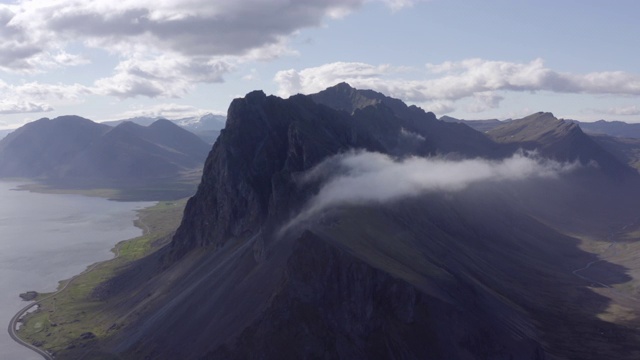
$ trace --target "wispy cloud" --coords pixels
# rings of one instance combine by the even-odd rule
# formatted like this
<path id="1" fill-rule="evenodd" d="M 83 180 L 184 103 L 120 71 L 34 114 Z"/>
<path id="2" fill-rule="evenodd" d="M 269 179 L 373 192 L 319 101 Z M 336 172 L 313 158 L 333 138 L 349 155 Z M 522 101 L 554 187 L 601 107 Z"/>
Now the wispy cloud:
<path id="1" fill-rule="evenodd" d="M 360 151 L 351 151 L 327 159 L 304 175 L 301 179 L 301 183 L 321 182 L 320 190 L 308 203 L 300 213 L 284 227 L 283 231 L 309 219 L 326 209 L 337 206 L 351 204 L 384 203 L 435 191 L 444 192 L 460 191 L 473 184 L 486 181 L 516 181 L 534 178 L 552 178 L 571 171 L 578 167 L 578 163 L 561 163 L 551 160 L 539 158 L 534 154 L 516 153 L 512 157 L 498 161 L 482 159 L 472 159 L 453 161 L 440 158 L 427 158 L 413 157 L 401 160 L 397 160 L 383 154 Z"/>
<path id="2" fill-rule="evenodd" d="M 614 107 L 606 109 L 600 109 L 594 110 L 595 113 L 602 114 L 618 116 L 625 116 L 640 115 L 640 108 L 635 105 L 630 105 L 632 106 Z"/>

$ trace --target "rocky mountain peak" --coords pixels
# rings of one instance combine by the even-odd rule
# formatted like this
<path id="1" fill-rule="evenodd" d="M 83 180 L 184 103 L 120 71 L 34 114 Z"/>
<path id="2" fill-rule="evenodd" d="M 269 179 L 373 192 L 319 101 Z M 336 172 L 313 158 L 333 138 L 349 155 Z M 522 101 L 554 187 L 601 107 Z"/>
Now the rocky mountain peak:
<path id="1" fill-rule="evenodd" d="M 497 156 L 496 144 L 480 133 L 464 125 L 439 122 L 434 115 L 416 107 L 410 107 L 400 101 L 369 90 L 357 90 L 343 83 L 311 96 L 296 95 L 286 99 L 267 95 L 261 91 L 254 91 L 241 98 L 233 100 L 228 111 L 226 127 L 215 144 L 205 165 L 202 183 L 186 208 L 184 219 L 172 243 L 172 258 L 179 258 L 190 250 L 202 246 L 221 246 L 233 239 L 246 239 L 288 218 L 304 200 L 308 193 L 294 184 L 295 174 L 309 169 L 327 157 L 351 149 L 364 149 L 398 156 L 415 155 L 425 156 L 453 152 L 466 156 Z"/>

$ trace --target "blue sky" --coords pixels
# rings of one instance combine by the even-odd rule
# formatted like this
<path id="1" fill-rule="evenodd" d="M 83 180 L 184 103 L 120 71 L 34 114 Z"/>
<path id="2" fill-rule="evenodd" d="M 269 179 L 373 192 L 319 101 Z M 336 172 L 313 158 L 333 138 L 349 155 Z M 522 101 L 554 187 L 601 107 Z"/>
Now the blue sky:
<path id="1" fill-rule="evenodd" d="M 284 97 L 297 93 L 312 93 L 345 80 L 357 88 L 371 88 L 436 113 L 465 119 L 516 118 L 538 111 L 549 111 L 560 117 L 591 121 L 601 119 L 640 122 L 640 65 L 638 51 L 640 2 L 635 1 L 555 0 L 520 1 L 396 0 L 255 0 L 233 1 L 189 0 L 125 0 L 117 2 L 102 0 L 17 0 L 0 2 L 0 129 L 15 127 L 39 118 L 75 114 L 98 121 L 140 116 L 188 117 L 211 112 L 224 114 L 231 100 L 257 88 Z"/>

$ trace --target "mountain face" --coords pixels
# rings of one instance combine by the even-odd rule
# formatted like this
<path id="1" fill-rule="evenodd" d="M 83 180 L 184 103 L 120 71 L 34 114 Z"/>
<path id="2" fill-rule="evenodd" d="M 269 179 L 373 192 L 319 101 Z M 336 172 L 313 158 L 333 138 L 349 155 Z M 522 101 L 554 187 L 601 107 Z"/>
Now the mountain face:
<path id="1" fill-rule="evenodd" d="M 12 133 L 0 142 L 0 177 L 20 177 L 41 179 L 56 182 L 88 182 L 132 181 L 177 176 L 181 171 L 196 168 L 204 161 L 209 147 L 196 136 L 165 120 L 159 120 L 147 127 L 128 122 L 112 127 L 75 116 L 64 116 L 52 120 L 42 119 L 26 125 Z"/>
<path id="2" fill-rule="evenodd" d="M 561 161 L 579 161 L 582 165 L 587 165 L 591 162 L 600 167 L 614 177 L 627 176 L 633 172 L 628 166 L 617 159 L 610 153 L 606 151 L 590 137 L 583 132 L 578 124 L 571 122 L 557 119 L 550 113 L 540 112 L 518 120 L 514 120 L 489 130 L 487 134 L 495 141 L 504 144 L 511 145 L 513 149 L 520 148 L 539 151 L 541 155 Z"/>
<path id="3" fill-rule="evenodd" d="M 334 109 L 356 114 L 356 110 L 366 110 L 370 104 L 384 107 L 399 120 L 391 123 L 402 128 L 406 131 L 417 134 L 425 139 L 424 143 L 431 147 L 433 154 L 437 153 L 444 154 L 456 153 L 465 156 L 497 157 L 505 154 L 498 147 L 483 135 L 463 124 L 442 122 L 437 119 L 433 113 L 427 112 L 416 106 L 408 106 L 401 101 L 370 90 L 357 90 L 345 83 L 341 83 L 311 96 L 314 101 Z M 388 117 L 383 116 L 386 120 L 381 121 L 389 124 Z M 369 122 L 368 117 L 364 116 L 364 122 Z"/>
<path id="4" fill-rule="evenodd" d="M 600 135 L 592 134 L 591 138 L 613 155 L 620 161 L 627 164 L 633 168 L 640 170 L 640 139 L 636 138 L 620 137 L 616 137 L 608 135 Z"/>
<path id="5" fill-rule="evenodd" d="M 231 102 L 226 124 L 207 159 L 198 191 L 188 202 L 183 220 L 169 246 L 138 262 L 101 286 L 100 294 L 118 331 L 100 340 L 100 349 L 124 359 L 265 359 L 300 358 L 355 359 L 636 359 L 640 354 L 640 336 L 634 327 L 603 320 L 601 314 L 615 305 L 612 299 L 589 287 L 597 281 L 603 290 L 631 279 L 623 267 L 598 258 L 580 248 L 577 236 L 607 237 L 612 229 L 629 223 L 639 211 L 636 174 L 628 172 L 629 182 L 612 180 L 606 150 L 584 139 L 579 130 L 542 113 L 487 136 L 464 125 L 438 121 L 432 114 L 371 91 L 363 91 L 341 84 L 314 95 L 283 99 L 255 91 Z M 388 158 L 416 161 L 429 157 L 442 163 L 507 164 L 518 148 L 537 150 L 543 156 L 580 169 L 567 178 L 561 175 L 512 181 L 493 179 L 446 191 L 450 183 L 483 172 L 482 167 L 451 172 L 449 179 L 430 191 L 413 191 L 412 195 L 385 201 L 380 192 L 395 191 L 419 172 L 384 172 L 383 183 L 368 180 L 345 189 L 349 182 L 331 182 L 337 177 L 356 178 L 381 165 L 389 168 Z M 300 221 L 290 222 L 309 212 L 333 183 L 336 205 L 323 207 Z M 576 272 L 597 261 L 597 270 L 578 276 Z M 372 193 L 375 201 L 364 201 L 358 194 Z M 364 163 L 351 154 L 371 154 Z M 344 203 L 338 202 L 347 197 L 357 200 Z M 576 181 L 579 177 L 596 181 Z"/>
<path id="6" fill-rule="evenodd" d="M 231 104 L 224 133 L 229 133 L 217 142 L 205 165 L 205 173 L 197 196 L 192 199 L 187 207 L 185 221 L 176 234 L 181 241 L 174 241 L 174 251 L 178 256 L 194 247 L 211 244 L 220 245 L 228 239 L 244 237 L 257 231 L 256 224 L 262 225 L 269 219 L 277 223 L 289 217 L 293 206 L 297 205 L 292 174 L 307 170 L 329 156 L 354 148 L 400 156 L 413 155 L 458 154 L 469 157 L 481 156 L 494 157 L 506 154 L 505 150 L 483 135 L 464 125 L 443 123 L 437 120 L 434 115 L 416 107 L 408 107 L 402 102 L 371 91 L 360 92 L 343 83 L 310 97 L 295 96 L 287 100 L 267 96 L 260 92 L 251 93 L 244 99 L 236 100 Z M 218 205 L 219 200 L 231 195 L 238 200 Z M 350 101 L 358 105 L 369 104 L 365 107 L 343 106 Z M 204 212 L 212 215 L 215 221 L 203 217 Z"/>
<path id="7" fill-rule="evenodd" d="M 631 124 L 620 121 L 609 121 L 601 120 L 594 122 L 586 122 L 568 119 L 563 119 L 565 122 L 577 124 L 586 133 L 590 135 L 606 135 L 619 138 L 640 138 L 640 124 Z M 496 119 L 480 120 L 462 120 L 447 116 L 443 116 L 439 119 L 444 122 L 463 123 L 481 132 L 486 132 L 511 121 L 512 119 L 501 121 Z"/>
<path id="8" fill-rule="evenodd" d="M 87 119 L 75 116 L 65 116 L 50 120 L 45 118 L 29 123 L 10 134 L 0 142 L 0 177 L 25 177 L 30 178 L 46 176 L 58 176 L 59 164 L 64 163 L 90 145 L 92 141 L 110 130 L 108 126 L 97 124 Z"/>

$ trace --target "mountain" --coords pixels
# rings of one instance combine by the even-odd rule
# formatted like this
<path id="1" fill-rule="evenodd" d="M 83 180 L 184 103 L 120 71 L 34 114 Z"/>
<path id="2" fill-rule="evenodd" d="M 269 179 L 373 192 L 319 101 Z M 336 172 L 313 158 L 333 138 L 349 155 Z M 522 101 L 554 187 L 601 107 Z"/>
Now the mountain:
<path id="1" fill-rule="evenodd" d="M 209 113 L 198 117 L 193 117 L 185 118 L 174 120 L 176 124 L 188 130 L 193 132 L 202 131 L 218 131 L 224 128 L 226 119 L 226 117 L 222 115 L 217 115 Z"/>
<path id="2" fill-rule="evenodd" d="M 620 161 L 640 171 L 640 139 L 627 137 L 618 137 L 600 134 L 591 134 L 591 138 L 610 153 L 616 157 Z"/>
<path id="3" fill-rule="evenodd" d="M 13 129 L 2 129 L 4 130 L 0 130 L 0 140 L 7 136 L 9 134 L 15 130 Z"/>
<path id="4" fill-rule="evenodd" d="M 105 184 L 142 182 L 164 178 L 175 178 L 182 172 L 198 168 L 203 162 L 210 147 L 196 136 L 166 120 L 158 120 L 146 127 L 129 122 L 124 122 L 114 127 L 95 123 L 90 120 L 75 116 L 63 116 L 51 120 L 46 118 L 28 124 L 16 130 L 0 142 L 0 177 L 17 177 L 38 179 L 57 184 L 93 184 L 97 186 Z"/>
<path id="5" fill-rule="evenodd" d="M 640 138 L 640 124 L 631 124 L 620 121 L 609 121 L 601 120 L 594 122 L 589 122 L 567 119 L 562 119 L 567 122 L 578 124 L 585 133 L 592 135 L 607 135 L 615 137 L 630 138 Z M 502 121 L 496 119 L 480 120 L 462 120 L 447 116 L 443 116 L 439 119 L 444 122 L 463 123 L 481 132 L 486 132 L 502 125 L 506 122 L 512 121 L 511 119 Z"/>
<path id="6" fill-rule="evenodd" d="M 206 142 L 210 144 L 213 144 L 219 135 L 221 130 L 225 127 L 226 117 L 221 115 L 216 115 L 209 113 L 200 117 L 196 117 L 174 120 L 174 122 L 183 128 L 194 133 Z"/>
<path id="7" fill-rule="evenodd" d="M 109 126 L 97 124 L 89 120 L 76 116 L 64 116 L 52 120 L 45 118 L 29 123 L 18 129 L 0 141 L 0 177 L 24 177 L 28 178 L 49 177 L 59 177 L 62 165 L 89 146 L 92 142 L 110 130 Z"/>
<path id="8" fill-rule="evenodd" d="M 201 116 L 182 118 L 170 121 L 184 129 L 189 131 L 199 136 L 203 140 L 212 145 L 225 125 L 225 116 L 208 113 Z M 131 122 L 139 125 L 146 126 L 150 125 L 154 122 L 164 118 L 158 117 L 136 117 L 127 119 L 103 122 L 102 124 L 114 126 L 124 122 Z"/>
<path id="9" fill-rule="evenodd" d="M 631 124 L 620 121 L 610 121 L 600 120 L 595 122 L 578 122 L 583 130 L 588 133 L 593 134 L 609 135 L 614 137 L 635 138 L 640 138 L 640 124 Z M 575 121 L 574 119 L 569 121 Z"/>
<path id="10" fill-rule="evenodd" d="M 632 171 L 628 166 L 617 159 L 610 153 L 605 150 L 596 142 L 582 131 L 581 126 L 576 123 L 557 119 L 551 113 L 539 112 L 524 118 L 510 121 L 486 132 L 494 141 L 504 144 L 511 145 L 514 149 L 519 148 L 539 151 L 541 155 L 561 161 L 578 161 L 583 165 L 596 164 L 612 176 L 617 177 L 631 175 Z"/>
<path id="11" fill-rule="evenodd" d="M 169 245 L 124 269 L 93 294 L 93 303 L 108 322 L 92 323 L 96 348 L 122 359 L 269 359 L 323 358 L 338 359 L 636 359 L 640 354 L 640 335 L 628 317 L 610 321 L 610 312 L 620 308 L 632 314 L 639 306 L 615 292 L 634 279 L 628 269 L 583 250 L 580 238 L 609 238 L 614 228 L 637 229 L 639 182 L 632 171 L 619 173 L 629 181 L 611 178 L 610 165 L 591 163 L 606 160 L 608 153 L 575 128 L 545 114 L 535 114 L 488 136 L 464 125 L 441 122 L 430 113 L 375 92 L 338 85 L 317 94 L 283 99 L 256 91 L 230 103 L 226 125 L 207 159 L 198 191 L 188 202 L 182 222 Z M 59 359 L 79 357 L 88 350 L 69 347 L 55 355 Z M 457 186 L 463 178 L 474 179 L 495 168 L 496 176 Z M 519 147 L 538 148 L 539 156 L 513 155 Z M 522 175 L 533 166 L 529 176 L 505 181 L 506 174 Z M 434 188 L 419 190 L 424 181 L 436 181 Z"/>
<path id="12" fill-rule="evenodd" d="M 446 116 L 441 116 L 440 121 L 455 123 L 461 123 L 465 124 L 474 129 L 483 133 L 503 124 L 503 121 L 497 119 L 475 120 L 467 120 L 457 119 L 452 117 Z M 505 120 L 505 122 L 511 120 Z"/>
<path id="13" fill-rule="evenodd" d="M 476 156 L 497 157 L 505 154 L 491 140 L 464 124 L 443 122 L 438 120 L 433 113 L 427 112 L 416 106 L 408 106 L 401 101 L 370 90 L 357 90 L 345 83 L 342 83 L 310 96 L 314 101 L 334 109 L 351 113 L 356 117 L 360 117 L 364 126 L 371 126 L 374 117 L 366 112 L 373 112 L 372 106 L 380 108 L 390 114 L 379 113 L 381 118 L 376 122 L 402 130 L 407 134 L 415 134 L 419 136 L 423 146 L 429 146 L 429 154 L 444 153 L 456 153 L 465 156 Z M 390 136 L 385 133 L 386 129 L 379 128 L 380 136 Z M 396 117 L 395 121 L 389 117 Z"/>
<path id="14" fill-rule="evenodd" d="M 154 122 L 163 118 L 159 117 L 152 117 L 138 116 L 140 117 L 136 117 L 118 120 L 114 120 L 101 122 L 101 124 L 107 125 L 113 127 L 125 122 L 129 122 L 137 124 L 143 126 L 148 126 L 152 124 Z"/>

